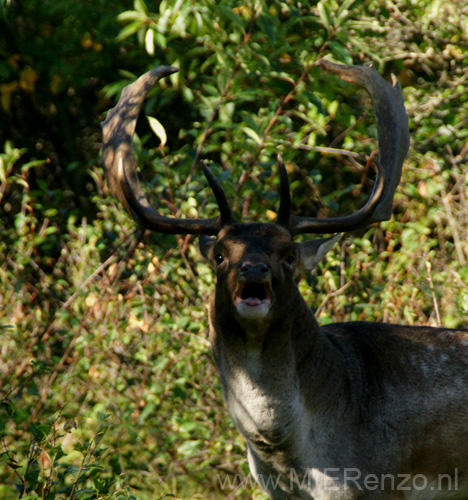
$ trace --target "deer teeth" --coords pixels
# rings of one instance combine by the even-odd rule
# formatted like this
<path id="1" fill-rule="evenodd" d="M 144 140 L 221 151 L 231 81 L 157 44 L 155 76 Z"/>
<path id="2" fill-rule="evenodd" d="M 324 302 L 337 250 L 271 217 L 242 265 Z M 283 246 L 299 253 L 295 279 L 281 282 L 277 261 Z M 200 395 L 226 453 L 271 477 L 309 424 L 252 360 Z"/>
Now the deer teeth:
<path id="1" fill-rule="evenodd" d="M 240 283 L 236 295 L 236 304 L 243 303 L 248 306 L 253 307 L 260 305 L 263 303 L 271 301 L 271 293 L 269 285 L 267 283 L 252 282 L 248 282 L 244 283 Z"/>

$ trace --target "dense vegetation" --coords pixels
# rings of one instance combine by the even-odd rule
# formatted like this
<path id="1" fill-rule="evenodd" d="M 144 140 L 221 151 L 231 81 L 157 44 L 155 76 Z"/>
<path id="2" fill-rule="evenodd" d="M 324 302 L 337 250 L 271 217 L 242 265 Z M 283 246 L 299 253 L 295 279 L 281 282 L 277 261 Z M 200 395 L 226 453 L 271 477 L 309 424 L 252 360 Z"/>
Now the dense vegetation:
<path id="1" fill-rule="evenodd" d="M 396 73 L 403 85 L 413 142 L 397 194 L 393 220 L 347 236 L 313 275 L 304 277 L 300 288 L 322 322 L 356 319 L 460 327 L 468 325 L 468 4 L 457 0 L 304 0 L 245 0 L 146 0 L 1 0 L 0 5 L 0 256 L 0 498 L 45 499 L 265 498 L 248 477 L 244 444 L 223 406 L 218 377 L 210 355 L 205 304 L 214 284 L 211 272 L 200 258 L 194 238 L 142 234 L 109 194 L 99 164 L 100 122 L 126 84 L 159 63 L 178 66 L 179 71 L 156 87 L 145 104 L 145 114 L 158 120 L 140 119 L 135 146 L 144 180 L 162 212 L 176 216 L 214 215 L 216 206 L 196 163 L 203 156 L 223 183 L 237 213 L 250 220 L 273 220 L 277 200 L 275 154 L 281 150 L 292 179 L 294 209 L 304 215 L 331 215 L 352 211 L 363 203 L 372 185 L 376 147 L 375 127 L 368 99 L 355 89 L 321 73 L 313 64 L 321 56 L 345 63 L 373 62 L 382 74 Z"/>

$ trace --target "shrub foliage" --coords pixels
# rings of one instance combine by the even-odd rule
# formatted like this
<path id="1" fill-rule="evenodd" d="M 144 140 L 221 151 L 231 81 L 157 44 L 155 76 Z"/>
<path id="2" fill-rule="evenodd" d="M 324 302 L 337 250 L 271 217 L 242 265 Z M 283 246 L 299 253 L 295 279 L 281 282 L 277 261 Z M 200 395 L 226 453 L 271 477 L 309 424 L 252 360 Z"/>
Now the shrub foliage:
<path id="1" fill-rule="evenodd" d="M 244 446 L 223 405 L 218 378 L 210 355 L 205 304 L 213 286 L 212 274 L 199 255 L 194 238 L 143 234 L 109 195 L 99 161 L 100 123 L 124 86 L 155 65 L 168 64 L 180 70 L 151 91 L 138 127 L 135 148 L 148 191 L 163 214 L 174 216 L 212 216 L 217 208 L 196 163 L 206 159 L 224 186 L 237 214 L 248 220 L 274 220 L 277 201 L 276 154 L 281 151 L 291 177 L 294 210 L 304 215 L 330 216 L 353 211 L 364 203 L 373 183 L 376 132 L 369 100 L 359 91 L 319 71 L 313 64 L 322 56 L 347 64 L 373 63 L 386 78 L 394 72 L 402 82 L 413 140 L 391 221 L 350 234 L 312 276 L 305 276 L 300 288 L 321 321 L 366 320 L 466 327 L 468 316 L 468 123 L 468 8 L 455 0 L 342 0 L 151 1 L 4 0 L 0 2 L 0 91 L 2 150 L 0 162 L 0 496 L 5 499 L 43 499 L 266 498 L 249 479 Z"/>

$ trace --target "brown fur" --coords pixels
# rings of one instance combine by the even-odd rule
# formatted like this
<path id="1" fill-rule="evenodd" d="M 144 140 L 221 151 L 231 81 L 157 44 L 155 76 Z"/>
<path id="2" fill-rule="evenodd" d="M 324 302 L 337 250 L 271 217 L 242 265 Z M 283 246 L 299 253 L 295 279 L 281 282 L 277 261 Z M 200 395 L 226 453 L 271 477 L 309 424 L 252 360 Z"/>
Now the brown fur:
<path id="1" fill-rule="evenodd" d="M 237 426 L 248 441 L 250 469 L 263 487 L 266 476 L 282 479 L 269 492 L 272 499 L 358 499 L 449 498 L 449 494 L 467 495 L 468 443 L 468 331 L 359 322 L 335 324 L 320 327 L 298 291 L 295 278 L 305 260 L 312 258 L 330 240 L 321 240 L 315 245 L 295 244 L 286 229 L 270 224 L 237 224 L 223 229 L 218 238 L 203 241 L 202 251 L 216 269 L 217 285 L 210 306 L 211 339 L 227 405 Z M 234 300 L 240 269 L 245 261 L 266 263 L 273 296 L 270 311 L 264 316 L 252 319 L 240 317 Z M 397 488 L 407 474 L 428 482 L 428 491 L 420 492 L 417 481 L 412 491 Z M 438 477 L 451 474 L 455 491 L 439 490 Z M 394 475 L 393 485 L 389 478 L 382 483 L 384 489 L 373 489 L 372 474 L 380 478 L 385 474 Z M 360 481 L 350 481 L 346 474 L 347 469 L 360 472 Z M 293 253 L 296 262 L 290 267 L 284 260 Z M 221 253 L 224 261 L 219 265 L 213 258 Z M 331 477 L 333 488 L 321 483 Z"/>

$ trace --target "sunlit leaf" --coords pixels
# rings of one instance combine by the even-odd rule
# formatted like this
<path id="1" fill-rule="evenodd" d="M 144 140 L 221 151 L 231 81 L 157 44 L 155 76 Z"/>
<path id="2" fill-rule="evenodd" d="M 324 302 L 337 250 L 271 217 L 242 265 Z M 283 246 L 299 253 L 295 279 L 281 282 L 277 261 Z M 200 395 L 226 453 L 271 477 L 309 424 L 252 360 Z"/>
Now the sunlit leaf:
<path id="1" fill-rule="evenodd" d="M 167 139 L 167 137 L 165 129 L 161 123 L 155 118 L 150 116 L 147 116 L 148 121 L 151 128 L 156 135 L 160 140 L 160 147 L 162 148 L 166 145 Z"/>
<path id="2" fill-rule="evenodd" d="M 261 140 L 260 136 L 255 131 L 250 128 L 246 127 L 242 127 L 243 132 L 251 138 L 258 144 L 260 144 Z"/>
<path id="3" fill-rule="evenodd" d="M 154 44 L 155 37 L 154 36 L 154 30 L 150 28 L 150 29 L 147 30 L 145 37 L 145 48 L 147 52 L 150 56 L 153 56 L 155 47 Z"/>
<path id="4" fill-rule="evenodd" d="M 317 5 L 317 8 L 322 25 L 328 30 L 334 25 L 333 21 L 332 12 L 331 12 L 329 3 L 325 0 L 325 1 L 321 0 Z"/>

